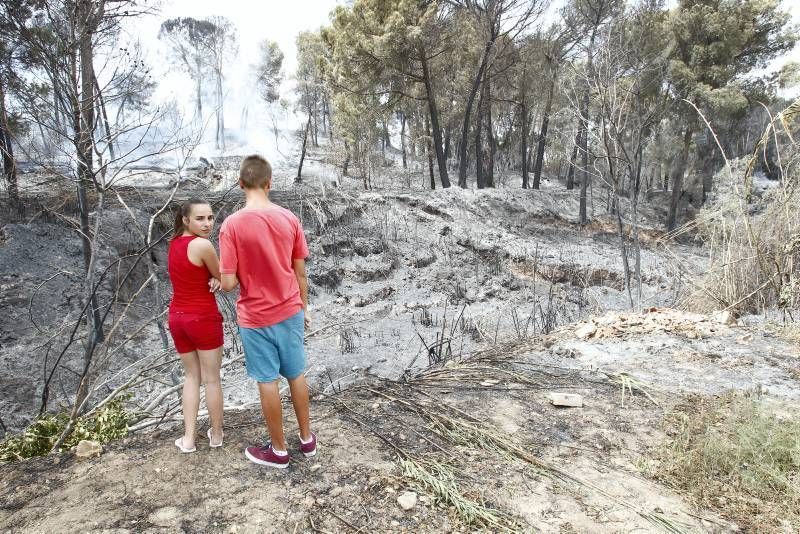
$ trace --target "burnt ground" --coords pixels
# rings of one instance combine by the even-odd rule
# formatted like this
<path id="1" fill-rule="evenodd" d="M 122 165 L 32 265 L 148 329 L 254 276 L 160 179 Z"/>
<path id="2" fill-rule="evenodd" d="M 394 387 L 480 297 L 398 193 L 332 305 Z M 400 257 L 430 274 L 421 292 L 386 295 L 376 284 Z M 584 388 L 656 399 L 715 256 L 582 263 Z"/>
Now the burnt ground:
<path id="1" fill-rule="evenodd" d="M 785 355 L 783 365 L 772 368 L 777 377 L 797 384 L 797 346 L 743 327 L 714 326 L 708 318 L 692 318 L 676 327 L 666 313 L 654 315 L 655 327 L 596 340 L 581 339 L 584 349 L 573 348 L 580 335 L 570 326 L 545 337 L 499 345 L 463 360 L 452 360 L 396 382 L 373 378 L 329 395 L 316 392 L 311 413 L 320 444 L 318 456 L 308 460 L 295 452 L 288 471 L 267 470 L 246 461 L 242 448 L 265 437 L 259 413 L 252 409 L 227 415 L 225 446 L 212 451 L 198 438 L 198 453 L 183 456 L 171 445 L 177 430 L 159 430 L 108 444 L 100 458 L 80 461 L 68 453 L 0 466 L 0 526 L 16 531 L 114 531 L 335 532 L 344 531 L 437 532 L 479 528 L 553 532 L 686 531 L 728 532 L 738 530 L 735 524 L 708 510 L 697 509 L 675 491 L 647 478 L 640 469 L 650 449 L 665 440 L 660 422 L 665 412 L 683 397 L 669 379 L 654 382 L 642 380 L 623 398 L 617 372 L 588 364 L 594 356 L 589 349 L 627 355 L 631 363 L 646 361 L 666 377 L 684 358 L 682 351 L 695 346 L 698 356 L 697 373 L 728 366 L 743 384 L 751 370 L 726 364 L 736 358 L 697 349 L 693 332 L 724 346 L 735 346 L 739 338 L 750 336 L 749 356 L 757 359 L 765 346 Z M 546 396 L 553 391 L 582 394 L 584 407 L 556 408 Z M 646 349 L 635 350 L 624 341 L 644 343 L 656 331 L 669 348 L 654 356 Z M 408 490 L 419 496 L 413 509 L 404 512 L 396 499 Z M 730 377 L 707 380 L 712 387 L 724 387 Z M 294 434 L 293 417 L 286 416 L 289 435 Z M 780 531 L 778 526 L 762 525 L 764 531 Z M 441 482 L 434 486 L 425 472 Z"/>
<path id="2" fill-rule="evenodd" d="M 686 498 L 644 476 L 641 466 L 651 448 L 665 440 L 660 423 L 666 411 L 689 393 L 712 394 L 728 389 L 768 391 L 780 402 L 797 397 L 798 348 L 761 327 L 725 326 L 688 337 L 669 313 L 642 331 L 587 338 L 568 325 L 628 308 L 614 223 L 597 204 L 592 225 L 576 225 L 577 196 L 554 185 L 536 192 L 513 189 L 416 191 L 400 188 L 363 192 L 353 183 L 321 193 L 313 180 L 274 192 L 275 199 L 302 217 L 311 251 L 309 266 L 313 325 L 307 335 L 310 380 L 316 392 L 313 413 L 321 454 L 311 461 L 297 458 L 286 473 L 261 470 L 243 458 L 242 447 L 264 437 L 259 414 L 250 407 L 256 390 L 244 375 L 234 335 L 226 339 L 224 386 L 229 408 L 224 449 L 178 455 L 169 418 L 154 432 L 137 433 L 108 446 L 100 458 L 80 462 L 69 453 L 0 466 L 0 527 L 20 531 L 130 530 L 135 531 L 439 531 L 477 528 L 569 532 L 657 531 L 670 525 L 689 530 L 728 531 L 737 527 L 712 511 L 695 509 Z M 81 243 L 72 229 L 76 213 L 68 199 L 43 197 L 24 219 L 4 220 L 0 240 L 0 314 L 0 412 L 9 428 L 21 428 L 38 411 L 45 360 L 64 346 L 64 333 L 80 309 Z M 97 393 L 102 395 L 162 350 L 159 333 L 149 317 L 169 299 L 161 246 L 152 255 L 159 291 L 142 291 L 119 327 L 135 334 L 130 341 L 112 343 L 114 357 L 103 370 L 107 375 L 126 370 Z M 700 272 L 704 251 L 692 243 L 675 245 L 666 253 L 659 230 L 645 224 L 643 235 L 643 307 L 674 306 L 684 287 L 672 257 Z M 137 186 L 120 192 L 134 217 L 117 200 L 108 199 L 101 261 L 108 265 L 143 246 L 132 219 L 142 225 L 169 196 L 164 188 Z M 242 201 L 223 178 L 213 191 L 204 183 L 181 186 L 178 197 L 209 196 L 221 219 Z M 80 350 L 67 351 L 53 388 L 51 407 L 70 397 Z M 142 403 L 158 395 L 161 385 L 180 384 L 179 364 L 165 360 L 161 375 L 133 392 Z M 584 408 L 563 409 L 551 406 L 546 395 L 553 390 L 583 394 Z M 127 304 L 149 272 L 140 265 L 120 302 Z M 420 496 L 413 511 L 402 511 L 396 498 L 408 489 Z M 623 375 L 642 387 L 622 398 Z M 219 300 L 230 323 L 232 295 Z M 112 272 L 103 297 L 113 294 L 117 272 Z M 155 222 L 161 234 L 169 227 L 168 217 Z M 655 205 L 644 214 L 655 221 Z"/>

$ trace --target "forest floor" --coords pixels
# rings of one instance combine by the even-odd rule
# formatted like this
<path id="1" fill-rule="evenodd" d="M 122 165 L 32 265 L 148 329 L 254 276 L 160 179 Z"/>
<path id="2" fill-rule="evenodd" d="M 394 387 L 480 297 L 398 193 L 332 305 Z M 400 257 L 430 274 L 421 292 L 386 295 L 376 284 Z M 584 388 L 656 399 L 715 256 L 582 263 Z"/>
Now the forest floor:
<path id="1" fill-rule="evenodd" d="M 275 191 L 275 199 L 302 216 L 309 244 L 313 323 L 307 336 L 314 426 L 319 438 L 319 455 L 308 460 L 295 452 L 288 471 L 271 471 L 247 462 L 242 448 L 265 438 L 253 384 L 246 380 L 233 335 L 226 341 L 225 404 L 242 408 L 227 414 L 225 447 L 212 451 L 199 440 L 198 453 L 181 456 L 171 443 L 179 431 L 173 423 L 107 444 L 100 457 L 82 461 L 68 453 L 0 466 L 0 528 L 15 531 L 167 531 L 286 532 L 503 530 L 561 532 L 790 530 L 800 526 L 771 516 L 767 522 L 724 506 L 705 508 L 692 495 L 658 476 L 659 453 L 670 441 L 669 415 L 692 399 L 714 399 L 730 390 L 771 399 L 778 406 L 790 406 L 800 395 L 800 351 L 779 326 L 676 312 L 687 271 L 702 272 L 705 251 L 693 243 L 664 245 L 654 224 L 642 229 L 642 306 L 648 313 L 629 314 L 615 223 L 595 200 L 595 221 L 586 227 L 576 225 L 578 195 L 547 184 L 540 192 L 514 189 L 414 191 L 400 186 L 364 192 L 353 182 L 320 194 L 318 175 L 299 188 Z M 41 325 L 52 324 L 75 308 L 80 296 L 69 291 L 81 269 L 80 242 L 57 216 L 44 212 L 29 220 L 4 224 L 0 238 L 1 328 L 0 401 L 6 424 L 18 428 L 31 419 L 41 395 Z M 107 257 L 137 249 L 137 238 L 121 206 L 110 203 Z M 156 327 L 149 327 L 119 353 L 119 368 L 161 348 Z M 207 183 L 181 187 L 179 197 L 210 194 L 222 218 L 242 201 L 237 192 L 209 193 Z M 124 198 L 145 221 L 168 191 L 139 188 Z M 581 394 L 583 407 L 555 407 L 548 398 L 551 392 Z M 155 301 L 131 313 L 130 322 L 146 318 Z M 644 218 L 655 219 L 657 206 L 645 210 Z M 289 434 L 294 436 L 293 417 L 286 416 Z M 70 391 L 68 374 L 60 389 Z M 226 190 L 226 175 L 216 189 Z"/>

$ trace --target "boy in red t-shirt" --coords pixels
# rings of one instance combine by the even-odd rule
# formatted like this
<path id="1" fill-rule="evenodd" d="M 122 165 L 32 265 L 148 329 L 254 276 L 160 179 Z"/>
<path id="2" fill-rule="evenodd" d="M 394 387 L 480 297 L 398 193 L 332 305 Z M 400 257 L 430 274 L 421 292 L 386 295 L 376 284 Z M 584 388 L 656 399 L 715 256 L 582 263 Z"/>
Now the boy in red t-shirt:
<path id="1" fill-rule="evenodd" d="M 245 448 L 245 456 L 255 463 L 280 468 L 288 467 L 289 457 L 284 436 L 280 396 L 278 385 L 280 376 L 284 376 L 288 381 L 299 428 L 300 449 L 307 458 L 316 454 L 316 436 L 310 430 L 308 388 L 305 379 L 304 328 L 309 324 L 307 280 L 304 265 L 308 250 L 300 220 L 291 212 L 269 201 L 272 173 L 271 165 L 262 156 L 252 155 L 245 158 L 240 167 L 239 184 L 246 196 L 245 207 L 226 218 L 221 227 L 219 236 L 221 285 L 226 292 L 241 287 L 236 309 L 248 375 L 258 382 L 261 405 L 271 442 L 263 447 L 253 446 Z"/>

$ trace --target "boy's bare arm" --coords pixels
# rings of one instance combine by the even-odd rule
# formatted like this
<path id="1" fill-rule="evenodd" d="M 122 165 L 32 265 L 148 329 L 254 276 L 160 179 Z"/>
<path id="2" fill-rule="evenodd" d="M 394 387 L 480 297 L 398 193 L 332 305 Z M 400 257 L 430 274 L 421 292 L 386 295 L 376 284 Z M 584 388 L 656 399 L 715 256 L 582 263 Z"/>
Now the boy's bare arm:
<path id="1" fill-rule="evenodd" d="M 293 269 L 297 279 L 306 319 L 306 325 L 308 325 L 310 318 L 308 312 L 308 283 L 305 268 L 305 259 L 295 259 L 293 262 Z"/>
<path id="2" fill-rule="evenodd" d="M 223 273 L 221 276 L 221 286 L 224 291 L 231 291 L 239 285 L 239 281 L 236 274 L 227 274 Z"/>

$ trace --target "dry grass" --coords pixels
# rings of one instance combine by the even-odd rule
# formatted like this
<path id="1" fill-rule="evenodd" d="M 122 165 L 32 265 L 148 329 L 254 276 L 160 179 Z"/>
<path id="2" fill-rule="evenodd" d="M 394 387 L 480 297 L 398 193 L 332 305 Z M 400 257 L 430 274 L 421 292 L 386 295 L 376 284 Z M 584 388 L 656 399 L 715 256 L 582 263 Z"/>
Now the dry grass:
<path id="1" fill-rule="evenodd" d="M 727 308 L 736 313 L 756 313 L 775 306 L 790 314 L 800 303 L 800 214 L 796 207 L 800 202 L 800 135 L 800 99 L 772 119 L 748 161 L 728 162 L 725 169 L 715 178 L 717 185 L 717 198 L 701 211 L 697 218 L 677 231 L 675 235 L 696 232 L 710 248 L 710 262 L 707 270 L 700 276 L 690 280 L 694 290 L 688 299 L 687 306 L 701 312 Z M 760 197 L 753 194 L 753 171 L 758 160 L 764 158 L 767 148 L 775 148 L 781 179 L 778 185 Z"/>
<path id="2" fill-rule="evenodd" d="M 729 394 L 717 399 L 694 397 L 667 416 L 667 431 L 672 439 L 656 452 L 656 460 L 648 469 L 651 475 L 690 494 L 698 505 L 718 510 L 726 517 L 753 531 L 800 531 L 800 420 L 795 416 L 788 418 L 764 400 L 750 396 Z"/>

